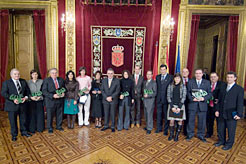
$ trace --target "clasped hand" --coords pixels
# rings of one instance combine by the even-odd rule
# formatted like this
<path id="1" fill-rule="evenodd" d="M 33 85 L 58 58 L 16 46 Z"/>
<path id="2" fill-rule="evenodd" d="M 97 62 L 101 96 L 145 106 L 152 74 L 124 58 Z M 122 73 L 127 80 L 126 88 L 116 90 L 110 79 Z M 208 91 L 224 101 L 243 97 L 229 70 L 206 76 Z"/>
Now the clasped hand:
<path id="1" fill-rule="evenodd" d="M 179 108 L 172 108 L 172 111 L 175 113 L 179 113 L 181 109 Z"/>

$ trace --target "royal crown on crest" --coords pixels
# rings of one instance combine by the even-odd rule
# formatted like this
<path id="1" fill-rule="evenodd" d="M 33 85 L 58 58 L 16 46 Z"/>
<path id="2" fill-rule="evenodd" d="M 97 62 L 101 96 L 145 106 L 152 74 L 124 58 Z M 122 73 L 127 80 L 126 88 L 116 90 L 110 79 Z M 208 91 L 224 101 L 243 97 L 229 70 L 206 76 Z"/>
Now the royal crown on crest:
<path id="1" fill-rule="evenodd" d="M 123 46 L 119 46 L 117 43 L 117 46 L 113 46 L 112 49 L 113 52 L 120 52 L 124 51 L 124 47 Z"/>

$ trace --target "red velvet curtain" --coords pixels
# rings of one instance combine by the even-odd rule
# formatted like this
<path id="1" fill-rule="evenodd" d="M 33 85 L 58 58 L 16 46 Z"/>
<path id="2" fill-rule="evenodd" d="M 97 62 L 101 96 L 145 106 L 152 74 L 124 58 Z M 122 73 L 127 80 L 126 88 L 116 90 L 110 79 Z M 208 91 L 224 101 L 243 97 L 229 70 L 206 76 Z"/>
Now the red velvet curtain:
<path id="1" fill-rule="evenodd" d="M 239 16 L 230 16 L 229 21 L 228 37 L 227 44 L 227 70 L 230 71 L 236 71 L 236 64 L 237 50 L 238 32 Z"/>
<path id="2" fill-rule="evenodd" d="M 37 53 L 39 68 L 40 73 L 42 78 L 45 78 L 47 73 L 47 69 L 46 54 L 46 40 L 45 23 L 45 11 L 43 10 L 34 10 L 33 12 L 33 16 L 35 29 Z"/>
<path id="3" fill-rule="evenodd" d="M 192 15 L 191 26 L 190 38 L 190 42 L 188 54 L 187 68 L 192 72 L 193 70 L 195 58 L 196 52 L 197 41 L 197 37 L 199 26 L 200 19 L 200 15 Z M 189 75 L 190 79 L 192 77 L 192 73 L 191 73 Z"/>
<path id="4" fill-rule="evenodd" d="M 172 3 L 172 11 L 171 16 L 174 20 L 175 24 L 174 27 L 173 40 L 171 41 L 170 42 L 169 61 L 169 73 L 174 74 L 175 68 L 176 52 L 177 33 L 178 21 L 179 14 L 179 10 L 180 0 L 173 0 Z"/>
<path id="5" fill-rule="evenodd" d="M 153 0 L 151 7 L 139 6 L 125 6 L 93 5 L 84 5 L 80 0 L 76 0 L 76 59 L 77 57 L 76 64 L 77 72 L 80 66 L 85 66 L 88 70 L 89 75 L 91 71 L 91 34 L 90 27 L 91 25 L 106 26 L 142 26 L 146 27 L 146 36 L 144 60 L 144 66 L 145 74 L 148 69 L 152 69 L 153 63 L 154 50 L 155 42 L 159 40 L 160 28 L 161 6 L 161 1 Z M 133 63 L 128 63 L 131 65 Z"/>
<path id="6" fill-rule="evenodd" d="M 59 57 L 58 62 L 59 60 L 59 66 L 58 70 L 59 72 L 59 76 L 65 78 L 65 72 L 66 74 L 65 69 L 65 39 L 66 35 L 64 30 L 63 30 L 61 26 L 62 24 L 61 20 L 62 16 L 63 13 L 64 15 L 66 11 L 65 10 L 65 0 L 59 0 L 58 3 L 58 36 L 59 42 L 58 40 L 59 48 Z"/>
<path id="7" fill-rule="evenodd" d="M 0 10 L 0 64 L 1 62 L 0 69 L 0 89 L 2 88 L 2 84 L 6 79 L 7 68 L 8 62 L 8 38 L 9 20 L 9 11 L 7 10 Z M 4 101 L 4 99 L 1 95 L 0 98 L 0 109 L 4 108 L 3 107 Z"/>

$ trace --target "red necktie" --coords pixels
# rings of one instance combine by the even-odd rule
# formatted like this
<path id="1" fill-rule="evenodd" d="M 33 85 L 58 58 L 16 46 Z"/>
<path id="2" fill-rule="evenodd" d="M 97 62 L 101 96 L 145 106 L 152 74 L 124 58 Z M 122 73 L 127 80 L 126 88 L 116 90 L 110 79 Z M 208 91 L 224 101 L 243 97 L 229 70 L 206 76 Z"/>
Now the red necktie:
<path id="1" fill-rule="evenodd" d="M 135 81 L 137 86 L 138 81 L 138 77 L 136 76 Z"/>
<path id="2" fill-rule="evenodd" d="M 209 102 L 210 107 L 214 107 L 214 103 L 213 100 L 210 100 L 210 104 Z M 215 83 L 212 84 L 211 92 L 213 92 L 215 88 Z"/>
<path id="3" fill-rule="evenodd" d="M 185 85 L 187 85 L 187 78 L 185 78 Z"/>
<path id="4" fill-rule="evenodd" d="M 55 88 L 58 89 L 58 84 L 57 79 L 53 80 L 55 81 Z"/>

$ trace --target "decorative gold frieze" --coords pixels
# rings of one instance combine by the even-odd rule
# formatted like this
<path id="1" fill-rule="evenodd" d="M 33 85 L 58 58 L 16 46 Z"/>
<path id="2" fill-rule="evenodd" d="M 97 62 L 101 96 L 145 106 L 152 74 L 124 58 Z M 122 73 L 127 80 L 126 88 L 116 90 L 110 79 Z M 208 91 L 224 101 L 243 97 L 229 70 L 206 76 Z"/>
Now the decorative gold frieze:
<path id="1" fill-rule="evenodd" d="M 166 64 L 166 54 L 168 48 L 169 50 L 169 47 L 170 33 L 165 31 L 164 28 L 164 21 L 165 19 L 168 15 L 171 16 L 171 12 L 172 0 L 162 0 L 161 18 L 160 27 L 160 31 L 159 48 L 158 65 L 158 69 L 161 64 Z"/>
<path id="2" fill-rule="evenodd" d="M 66 28 L 65 26 L 66 34 L 66 71 L 72 70 L 72 71 L 76 72 L 76 47 L 75 30 L 75 0 L 66 0 Z"/>

